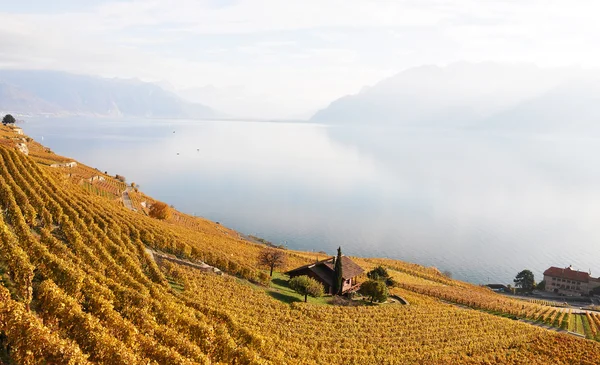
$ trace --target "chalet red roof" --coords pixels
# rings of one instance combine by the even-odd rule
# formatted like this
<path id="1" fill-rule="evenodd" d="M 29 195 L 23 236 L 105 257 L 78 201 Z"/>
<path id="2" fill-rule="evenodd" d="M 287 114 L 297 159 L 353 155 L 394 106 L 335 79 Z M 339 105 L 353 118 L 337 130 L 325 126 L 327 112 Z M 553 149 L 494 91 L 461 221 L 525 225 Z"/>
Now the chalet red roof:
<path id="1" fill-rule="evenodd" d="M 591 279 L 589 273 L 573 270 L 569 267 L 565 268 L 551 267 L 542 273 L 547 276 L 566 279 L 571 280 L 583 282 L 587 282 Z"/>

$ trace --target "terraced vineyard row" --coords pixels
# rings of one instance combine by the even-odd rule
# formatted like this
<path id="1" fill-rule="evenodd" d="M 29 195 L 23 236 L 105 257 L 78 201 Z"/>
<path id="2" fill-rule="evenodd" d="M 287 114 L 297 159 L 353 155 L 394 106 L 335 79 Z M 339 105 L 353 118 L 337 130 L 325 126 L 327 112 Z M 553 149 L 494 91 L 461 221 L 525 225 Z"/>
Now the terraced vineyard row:
<path id="1" fill-rule="evenodd" d="M 217 363 L 248 364 L 397 364 L 513 363 L 518 364 L 593 364 L 600 356 L 600 344 L 554 333 L 522 323 L 476 311 L 459 309 L 429 296 L 400 288 L 393 291 L 411 302 L 411 306 L 391 305 L 351 307 L 286 304 L 273 298 L 254 283 L 265 282 L 264 273 L 255 267 L 261 245 L 249 243 L 221 225 L 201 219 L 195 220 L 194 226 L 160 221 L 126 209 L 117 201 L 87 193 L 56 169 L 41 167 L 33 160 L 10 148 L 0 147 L 0 333 L 0 361 L 18 364 L 213 364 Z M 397 277 L 417 291 L 423 291 L 419 285 L 434 290 L 467 290 L 471 286 L 442 277 L 432 269 L 386 259 L 386 263 L 398 270 Z M 160 268 L 145 252 L 146 247 L 192 259 L 200 259 L 231 274 L 224 277 L 206 274 L 165 262 Z M 313 254 L 285 250 L 291 267 L 311 262 Z M 590 316 L 589 332 L 598 331 L 598 318 Z M 555 319 L 563 323 L 570 318 L 563 314 Z M 586 331 L 585 321 L 573 323 Z M 378 261 L 365 260 L 366 265 L 376 265 Z"/>
<path id="2" fill-rule="evenodd" d="M 142 201 L 148 203 L 148 200 L 143 198 L 141 194 L 137 192 L 133 191 L 131 191 L 128 193 L 132 203 L 134 209 L 138 210 L 137 211 L 147 215 L 148 213 L 148 209 L 142 205 Z"/>
<path id="3" fill-rule="evenodd" d="M 553 303 L 546 301 L 528 301 L 510 298 L 496 294 L 487 289 L 474 286 L 470 288 L 463 288 L 447 286 L 431 285 L 420 283 L 412 283 L 408 281 L 401 281 L 400 286 L 405 289 L 444 300 L 450 302 L 460 304 L 475 309 L 481 310 L 495 314 L 517 318 L 526 319 L 583 335 L 590 339 L 600 340 L 598 333 L 600 322 L 600 313 L 574 313 L 568 308 L 558 308 L 548 305 Z"/>
<path id="4" fill-rule="evenodd" d="M 110 178 L 106 178 L 103 180 L 96 180 L 91 183 L 95 186 L 100 190 L 104 191 L 110 194 L 116 198 L 121 198 L 122 193 L 126 187 L 125 183 L 120 182 Z"/>
<path id="5" fill-rule="evenodd" d="M 233 278 L 203 275 L 192 270 L 172 265 L 165 265 L 165 271 L 185 288 L 179 297 L 197 308 L 219 308 L 227 314 L 226 321 L 238 325 L 254 335 L 251 340 L 261 343 L 262 356 L 276 363 L 327 364 L 335 363 L 354 364 L 398 363 L 447 364 L 492 363 L 555 364 L 575 362 L 593 364 L 595 355 L 586 352 L 586 348 L 598 349 L 600 345 L 563 335 L 558 335 L 536 327 L 478 311 L 462 310 L 428 297 L 401 289 L 393 289 L 394 293 L 409 300 L 410 306 L 389 304 L 372 307 L 348 307 L 318 306 L 302 303 L 295 303 L 291 306 L 270 299 L 265 293 L 247 286 L 242 286 Z M 547 349 L 565 345 L 568 349 L 555 354 Z M 331 347 L 331 338 L 342 339 L 339 347 Z"/>
<path id="6" fill-rule="evenodd" d="M 31 307 L 50 331 L 68 339 L 67 343 L 89 355 L 91 361 L 113 364 L 132 364 L 153 361 L 160 363 L 208 363 L 210 359 L 228 362 L 236 358 L 249 360 L 253 357 L 251 349 L 238 350 L 236 342 L 219 323 L 184 305 L 171 295 L 163 277 L 152 260 L 145 255 L 138 228 L 125 222 L 114 220 L 109 212 L 121 209 L 96 198 L 78 195 L 75 189 L 68 194 L 29 160 L 22 158 L 12 151 L 0 148 L 0 203 L 5 213 L 0 224 L 2 231 L 2 252 L 14 252 L 9 256 L 2 256 L 2 263 L 10 273 L 11 299 L 7 305 L 21 302 L 26 308 Z M 23 363 L 32 354 L 39 354 L 44 344 L 28 341 L 29 330 L 19 334 L 27 338 L 10 338 L 11 350 L 10 356 Z M 8 326 L 17 320 L 10 311 L 4 314 L 2 330 L 9 332 Z M 66 352 L 65 356 L 76 356 L 76 350 Z M 46 188 L 42 189 L 39 182 L 44 182 Z M 153 234 L 144 230 L 146 236 Z"/>
<path id="7" fill-rule="evenodd" d="M 115 199 L 115 195 L 108 192 L 84 180 L 85 181 L 82 181 L 81 185 L 85 191 L 86 191 L 93 194 L 110 199 Z"/>

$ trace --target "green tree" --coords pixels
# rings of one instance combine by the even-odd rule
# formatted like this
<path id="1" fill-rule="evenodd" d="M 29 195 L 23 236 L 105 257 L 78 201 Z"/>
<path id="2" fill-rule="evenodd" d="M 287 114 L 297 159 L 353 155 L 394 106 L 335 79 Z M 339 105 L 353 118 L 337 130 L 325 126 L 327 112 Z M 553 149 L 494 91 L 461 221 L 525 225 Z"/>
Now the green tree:
<path id="1" fill-rule="evenodd" d="M 268 267 L 270 270 L 270 277 L 272 277 L 274 268 L 279 268 L 285 266 L 287 259 L 287 255 L 280 249 L 275 249 L 266 247 L 261 250 L 258 257 L 258 261 L 259 265 Z"/>
<path id="2" fill-rule="evenodd" d="M 382 266 L 377 266 L 377 267 L 367 273 L 367 277 L 372 280 L 381 280 L 389 277 L 389 274 L 386 269 Z"/>
<path id="3" fill-rule="evenodd" d="M 384 282 L 388 287 L 392 287 L 396 285 L 397 284 L 395 280 L 390 276 L 387 270 L 387 269 L 380 265 L 367 273 L 367 277 L 372 280 Z"/>
<path id="4" fill-rule="evenodd" d="M 335 262 L 334 268 L 334 272 L 333 293 L 336 295 L 341 295 L 343 287 L 343 275 L 342 258 L 341 247 L 338 247 L 337 256 Z"/>
<path id="5" fill-rule="evenodd" d="M 14 124 L 16 121 L 14 117 L 10 114 L 6 114 L 3 118 L 2 123 L 3 124 L 5 125 L 10 124 Z"/>
<path id="6" fill-rule="evenodd" d="M 313 297 L 321 297 L 324 293 L 323 285 L 314 279 L 309 277 L 305 275 L 297 276 L 289 280 L 289 285 L 291 289 L 304 296 L 304 301 L 307 302 L 307 296 L 309 295 Z"/>
<path id="7" fill-rule="evenodd" d="M 545 280 L 542 280 L 541 282 L 537 284 L 536 289 L 542 291 L 546 290 L 545 289 L 546 284 Z"/>
<path id="8" fill-rule="evenodd" d="M 516 287 L 520 288 L 526 291 L 531 291 L 533 290 L 535 286 L 535 282 L 534 275 L 530 270 L 524 270 L 520 272 L 519 272 L 513 281 L 514 281 Z"/>
<path id="9" fill-rule="evenodd" d="M 360 288 L 359 293 L 369 298 L 371 302 L 377 301 L 378 302 L 385 302 L 387 299 L 389 294 L 388 289 L 384 281 L 378 280 L 369 280 L 363 283 L 362 283 Z"/>

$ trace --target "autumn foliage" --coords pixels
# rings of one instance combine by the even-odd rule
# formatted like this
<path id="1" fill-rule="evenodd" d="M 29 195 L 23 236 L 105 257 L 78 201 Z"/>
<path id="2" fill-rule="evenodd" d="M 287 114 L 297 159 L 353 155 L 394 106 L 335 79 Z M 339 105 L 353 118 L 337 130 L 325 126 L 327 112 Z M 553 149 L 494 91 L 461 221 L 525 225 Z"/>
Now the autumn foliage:
<path id="1" fill-rule="evenodd" d="M 156 202 L 150 207 L 149 212 L 150 217 L 151 217 L 162 220 L 166 220 L 170 218 L 171 216 L 171 212 L 170 207 L 166 204 L 162 202 Z"/>
<path id="2" fill-rule="evenodd" d="M 405 364 L 596 364 L 600 356 L 600 344 L 547 330 L 487 313 L 500 311 L 552 323 L 570 322 L 574 315 L 551 307 L 502 297 L 487 290 L 447 278 L 434 270 L 398 261 L 379 259 L 357 259 L 366 270 L 385 264 L 389 274 L 401 285 L 389 291 L 409 301 L 410 306 L 389 303 L 376 306 L 345 307 L 296 302 L 291 305 L 277 299 L 282 295 L 249 283 L 259 281 L 261 271 L 256 268 L 256 261 L 262 247 L 243 240 L 233 231 L 209 221 L 187 217 L 181 222 L 151 219 L 142 212 L 130 211 L 113 200 L 86 192 L 80 185 L 63 180 L 63 172 L 45 166 L 11 148 L 0 146 L 0 363 L 15 364 Z M 204 273 L 197 269 L 154 260 L 147 252 L 147 248 L 194 260 L 202 260 L 227 272 L 222 276 Z M 600 330 L 600 316 L 590 313 L 578 319 L 593 340 Z M 281 249 L 292 267 L 311 262 L 309 253 Z M 461 302 L 462 309 L 446 302 Z"/>

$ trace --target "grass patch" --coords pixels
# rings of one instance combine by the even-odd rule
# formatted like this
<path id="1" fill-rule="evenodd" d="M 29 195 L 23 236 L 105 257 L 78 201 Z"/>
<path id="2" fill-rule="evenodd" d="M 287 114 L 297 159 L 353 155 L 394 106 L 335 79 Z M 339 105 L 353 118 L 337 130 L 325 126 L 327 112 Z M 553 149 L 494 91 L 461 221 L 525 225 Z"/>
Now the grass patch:
<path id="1" fill-rule="evenodd" d="M 594 339 L 594 335 L 592 330 L 591 328 L 591 324 L 590 324 L 587 316 L 586 315 L 582 315 L 581 317 L 584 333 L 587 339 Z"/>
<path id="2" fill-rule="evenodd" d="M 278 272 L 274 272 L 269 286 L 266 290 L 268 295 L 269 295 L 275 299 L 290 304 L 296 302 L 304 302 L 304 296 L 297 293 L 288 286 L 289 277 L 286 275 Z M 327 295 L 319 298 L 308 297 L 308 303 L 320 305 L 327 305 L 331 299 L 331 296 Z"/>
<path id="3" fill-rule="evenodd" d="M 573 332 L 580 333 L 578 334 L 586 335 L 583 322 L 584 315 L 578 314 L 572 316 L 576 317 L 574 319 L 574 325 Z"/>
<path id="4" fill-rule="evenodd" d="M 565 312 L 563 315 L 561 325 L 560 323 L 560 328 L 564 330 L 568 330 L 570 321 L 569 320 L 570 314 L 569 312 Z"/>

